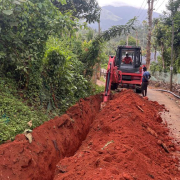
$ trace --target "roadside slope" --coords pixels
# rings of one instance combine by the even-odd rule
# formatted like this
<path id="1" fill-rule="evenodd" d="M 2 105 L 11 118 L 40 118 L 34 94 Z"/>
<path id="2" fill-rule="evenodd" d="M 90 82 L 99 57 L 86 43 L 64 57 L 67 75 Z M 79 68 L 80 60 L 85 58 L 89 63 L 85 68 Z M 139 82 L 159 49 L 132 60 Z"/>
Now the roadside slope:
<path id="1" fill-rule="evenodd" d="M 174 137 L 176 142 L 180 144 L 180 108 L 176 102 L 176 101 L 180 101 L 179 99 L 177 99 L 172 95 L 168 93 L 164 93 L 159 91 L 155 91 L 149 88 L 148 89 L 148 96 L 149 100 L 154 101 L 158 101 L 159 104 L 164 104 L 168 110 L 167 112 L 162 113 L 162 117 L 163 121 L 167 124 L 170 129 L 170 132 L 173 137 Z"/>

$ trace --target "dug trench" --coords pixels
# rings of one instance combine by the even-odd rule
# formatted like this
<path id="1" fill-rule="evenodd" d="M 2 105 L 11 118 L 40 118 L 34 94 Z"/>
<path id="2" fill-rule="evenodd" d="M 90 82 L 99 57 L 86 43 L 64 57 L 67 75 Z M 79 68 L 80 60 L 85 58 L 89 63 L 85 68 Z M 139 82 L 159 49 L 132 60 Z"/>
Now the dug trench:
<path id="1" fill-rule="evenodd" d="M 49 121 L 38 127 L 33 130 L 32 135 L 33 139 L 31 145 L 23 134 L 17 135 L 14 141 L 9 143 L 4 144 L 0 146 L 0 180 L 52 180 L 54 176 L 56 165 L 59 161 L 65 157 L 72 156 L 77 150 L 80 146 L 82 142 L 86 137 L 89 130 L 90 126 L 99 110 L 102 99 L 101 95 L 97 95 L 85 99 L 81 99 L 76 105 L 67 110 L 66 114 L 62 115 L 61 117 L 57 117 Z"/>
<path id="2" fill-rule="evenodd" d="M 100 110 L 101 96 L 99 95 L 80 100 L 77 104 L 69 109 L 66 114 L 49 121 L 32 131 L 33 140 L 30 145 L 24 135 L 17 135 L 15 141 L 0 146 L 0 179 L 5 180 L 9 179 L 16 180 L 22 179 L 29 180 L 83 180 L 107 179 L 128 180 L 149 180 L 153 179 L 162 180 L 180 180 L 179 159 L 173 156 L 173 153 L 180 150 L 178 146 L 172 143 L 172 139 L 168 135 L 169 131 L 165 124 L 163 124 L 160 115 L 165 109 L 165 105 L 160 105 L 156 102 L 149 101 L 134 93 L 130 89 L 114 95 L 113 99 L 107 102 L 106 106 Z"/>

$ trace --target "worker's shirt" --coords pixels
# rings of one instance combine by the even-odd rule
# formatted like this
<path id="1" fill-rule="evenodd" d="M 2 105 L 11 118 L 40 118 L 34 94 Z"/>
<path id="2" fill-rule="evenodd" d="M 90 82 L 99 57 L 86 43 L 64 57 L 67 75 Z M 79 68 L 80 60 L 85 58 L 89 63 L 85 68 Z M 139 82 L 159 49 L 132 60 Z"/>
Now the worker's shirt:
<path id="1" fill-rule="evenodd" d="M 146 71 L 143 73 L 143 77 L 142 80 L 143 82 L 149 82 L 147 81 L 148 79 L 150 79 L 150 73 L 148 71 Z M 145 78 L 147 78 L 145 79 Z M 146 80 L 147 79 L 147 80 Z"/>
<path id="2" fill-rule="evenodd" d="M 125 57 L 123 60 L 123 61 L 125 64 L 129 64 L 133 62 L 132 61 L 131 57 Z"/>

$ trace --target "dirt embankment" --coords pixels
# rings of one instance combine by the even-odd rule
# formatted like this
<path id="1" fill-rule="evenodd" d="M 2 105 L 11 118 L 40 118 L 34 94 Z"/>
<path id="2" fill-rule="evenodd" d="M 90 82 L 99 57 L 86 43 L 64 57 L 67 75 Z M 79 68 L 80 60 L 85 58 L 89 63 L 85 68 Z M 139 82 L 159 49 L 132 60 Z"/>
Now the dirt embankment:
<path id="1" fill-rule="evenodd" d="M 150 102 L 129 90 L 116 95 L 115 95 L 114 100 L 109 101 L 102 111 L 97 116 L 93 123 L 86 139 L 74 156 L 62 160 L 57 164 L 55 180 L 68 180 L 70 179 L 77 180 L 81 179 L 86 180 L 104 179 L 111 180 L 149 180 L 153 179 L 160 180 L 180 180 L 180 174 L 178 170 L 178 159 L 173 157 L 173 159 L 171 153 L 175 151 L 177 147 L 171 142 L 171 138 L 168 137 L 168 129 L 162 124 L 162 120 L 158 112 L 165 108 L 156 102 Z"/>
<path id="2" fill-rule="evenodd" d="M 99 95 L 81 100 L 80 99 L 79 103 L 69 109 L 65 115 L 56 118 L 47 122 L 41 126 L 33 130 L 32 134 L 33 138 L 32 144 L 30 144 L 24 135 L 20 135 L 16 136 L 16 140 L 13 142 L 5 144 L 0 146 L 0 180 L 49 180 L 53 179 L 55 169 L 56 165 L 60 160 L 66 156 L 72 156 L 77 150 L 83 141 L 86 137 L 89 130 L 91 122 L 92 123 L 95 116 L 99 111 L 100 107 L 101 97 Z"/>
<path id="3" fill-rule="evenodd" d="M 65 115 L 50 121 L 39 127 L 33 131 L 33 141 L 30 145 L 23 135 L 17 136 L 14 142 L 6 144 L 0 146 L 0 179 L 5 180 L 17 180 L 21 179 L 30 180 L 95 180 L 107 179 L 122 180 L 149 180 L 153 179 L 160 180 L 180 180 L 180 173 L 178 169 L 178 159 L 172 156 L 172 152 L 180 149 L 171 143 L 171 139 L 168 135 L 168 130 L 162 122 L 159 112 L 163 110 L 164 106 L 160 105 L 156 102 L 152 102 L 144 99 L 130 90 L 127 90 L 114 95 L 114 100 L 109 101 L 105 107 L 99 113 L 101 99 L 100 96 L 91 97 L 81 101 L 76 105 L 70 108 Z"/>

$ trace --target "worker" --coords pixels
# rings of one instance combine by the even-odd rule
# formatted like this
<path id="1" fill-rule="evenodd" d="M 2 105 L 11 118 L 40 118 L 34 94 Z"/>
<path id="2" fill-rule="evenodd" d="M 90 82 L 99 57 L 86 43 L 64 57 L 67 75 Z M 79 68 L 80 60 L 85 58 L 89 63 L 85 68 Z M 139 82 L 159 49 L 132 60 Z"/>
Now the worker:
<path id="1" fill-rule="evenodd" d="M 128 64 L 132 64 L 132 58 L 128 56 L 128 55 L 127 53 L 125 58 L 124 56 L 124 59 L 122 61 L 123 63 Z"/>
<path id="2" fill-rule="evenodd" d="M 150 77 L 151 79 L 151 74 L 148 72 L 146 67 L 143 67 L 143 72 L 144 70 L 142 81 L 142 90 L 141 88 L 143 97 L 147 96 L 147 89 L 149 82 Z"/>

